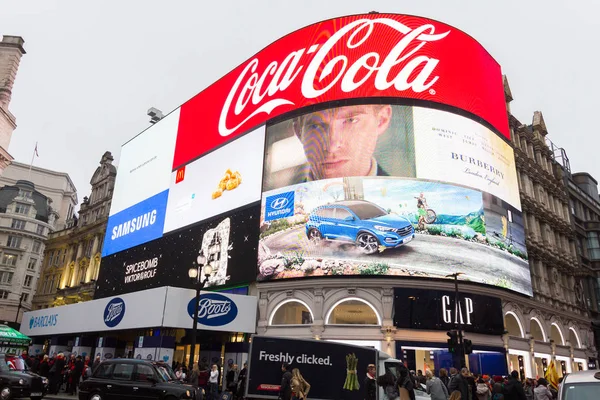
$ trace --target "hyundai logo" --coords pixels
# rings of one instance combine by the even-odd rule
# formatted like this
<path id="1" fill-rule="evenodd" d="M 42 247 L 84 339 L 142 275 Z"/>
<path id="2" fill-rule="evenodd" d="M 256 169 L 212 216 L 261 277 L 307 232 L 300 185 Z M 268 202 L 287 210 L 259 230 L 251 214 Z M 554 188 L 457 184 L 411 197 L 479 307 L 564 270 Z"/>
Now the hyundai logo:
<path id="1" fill-rule="evenodd" d="M 271 208 L 277 210 L 284 209 L 282 208 L 286 207 L 289 202 L 289 200 L 285 197 L 279 197 L 272 201 L 270 205 Z"/>

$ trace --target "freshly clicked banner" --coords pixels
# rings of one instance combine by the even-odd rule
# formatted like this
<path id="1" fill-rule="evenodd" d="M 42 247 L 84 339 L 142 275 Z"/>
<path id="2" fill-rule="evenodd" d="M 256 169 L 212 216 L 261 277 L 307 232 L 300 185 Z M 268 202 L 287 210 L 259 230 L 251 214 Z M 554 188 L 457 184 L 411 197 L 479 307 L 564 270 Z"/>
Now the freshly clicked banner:
<path id="1" fill-rule="evenodd" d="M 458 29 L 434 20 L 413 16 L 377 13 L 349 16 L 327 20 L 299 29 L 274 42 L 197 95 L 182 106 L 177 140 L 172 169 L 176 170 L 221 145 L 277 116 L 305 107 L 328 101 L 375 97 L 403 98 L 436 103 L 463 110 L 483 120 L 506 138 L 510 138 L 500 66 L 475 39 Z"/>
<path id="2" fill-rule="evenodd" d="M 169 232 L 260 200 L 265 129 L 262 127 L 177 170 L 172 173 L 164 232 Z"/>
<path id="3" fill-rule="evenodd" d="M 215 217 L 175 233 L 168 234 L 160 238 L 103 258 L 95 292 L 95 298 L 99 298 L 164 286 L 193 287 L 188 277 L 189 267 L 198 266 L 198 258 L 203 257 L 205 263 L 211 263 L 213 270 L 206 287 L 215 287 L 247 284 L 255 279 L 257 244 L 259 232 L 260 206 L 254 205 L 226 215 Z"/>
<path id="4" fill-rule="evenodd" d="M 356 275 L 407 276 L 442 278 L 455 272 L 463 272 L 462 279 L 510 289 L 528 295 L 532 293 L 524 230 L 512 149 L 489 130 L 464 117 L 437 110 L 422 110 L 417 107 L 377 104 L 340 107 L 309 113 L 267 127 L 259 250 L 258 281 L 315 276 Z"/>

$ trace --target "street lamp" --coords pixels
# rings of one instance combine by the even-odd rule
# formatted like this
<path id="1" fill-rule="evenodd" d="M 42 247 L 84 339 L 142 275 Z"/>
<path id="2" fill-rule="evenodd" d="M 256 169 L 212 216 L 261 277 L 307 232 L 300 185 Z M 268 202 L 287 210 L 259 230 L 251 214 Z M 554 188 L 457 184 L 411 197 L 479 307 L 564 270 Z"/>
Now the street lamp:
<path id="1" fill-rule="evenodd" d="M 196 292 L 195 297 L 193 322 L 191 348 L 189 366 L 189 371 L 193 370 L 196 343 L 196 339 L 198 328 L 197 326 L 199 309 L 200 293 L 203 288 L 212 274 L 213 270 L 212 262 L 207 263 L 206 257 L 200 255 L 197 259 L 198 267 L 191 267 L 188 271 L 188 275 L 190 279 L 195 286 Z M 204 276 L 203 281 L 200 276 L 200 268 Z"/>
<path id="2" fill-rule="evenodd" d="M 465 367 L 465 352 L 463 340 L 462 325 L 460 314 L 459 298 L 458 281 L 458 276 L 463 275 L 463 272 L 457 272 L 453 274 L 446 275 L 446 278 L 454 278 L 455 286 L 455 305 L 454 316 L 456 323 L 456 327 L 458 332 L 459 352 L 459 360 L 461 368 Z"/>

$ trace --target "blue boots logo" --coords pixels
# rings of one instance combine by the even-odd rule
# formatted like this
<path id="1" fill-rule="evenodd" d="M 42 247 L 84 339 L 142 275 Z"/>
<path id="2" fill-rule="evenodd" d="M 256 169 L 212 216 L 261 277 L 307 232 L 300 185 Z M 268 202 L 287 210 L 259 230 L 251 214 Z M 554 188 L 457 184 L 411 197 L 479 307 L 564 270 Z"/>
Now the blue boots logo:
<path id="1" fill-rule="evenodd" d="M 226 325 L 234 321 L 238 313 L 238 309 L 235 303 L 229 298 L 216 293 L 202 294 L 199 303 L 199 308 L 197 318 L 198 323 L 208 326 L 221 326 Z M 194 316 L 194 307 L 195 297 L 188 303 L 188 313 L 192 319 Z"/>
<path id="2" fill-rule="evenodd" d="M 108 327 L 112 328 L 117 326 L 122 320 L 125 314 L 125 301 L 118 297 L 111 300 L 106 306 L 104 312 L 104 322 Z"/>

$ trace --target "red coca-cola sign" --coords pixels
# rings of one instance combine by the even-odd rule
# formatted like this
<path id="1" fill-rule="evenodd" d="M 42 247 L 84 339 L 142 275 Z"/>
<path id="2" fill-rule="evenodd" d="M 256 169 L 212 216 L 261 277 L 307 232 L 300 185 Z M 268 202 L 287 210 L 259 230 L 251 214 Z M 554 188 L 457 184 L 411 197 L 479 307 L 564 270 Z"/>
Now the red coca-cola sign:
<path id="1" fill-rule="evenodd" d="M 181 109 L 179 127 L 173 165 L 175 169 L 279 115 L 308 106 L 329 101 L 373 97 L 406 98 L 429 101 L 459 108 L 480 117 L 505 137 L 510 138 L 500 66 L 477 41 L 465 33 L 446 24 L 420 17 L 390 14 L 369 14 L 345 17 L 324 21 L 293 32 L 270 45 L 184 104 Z"/>

